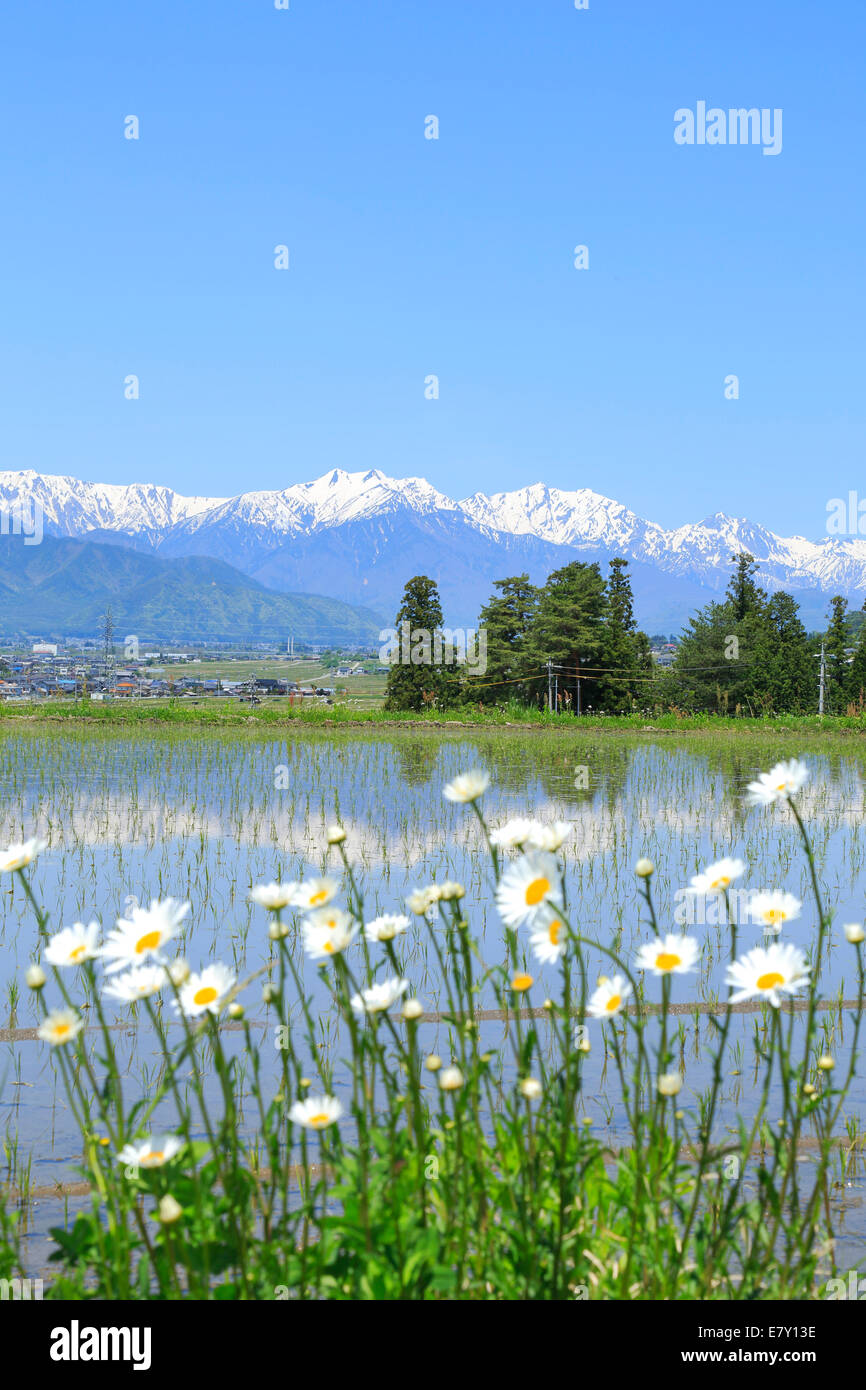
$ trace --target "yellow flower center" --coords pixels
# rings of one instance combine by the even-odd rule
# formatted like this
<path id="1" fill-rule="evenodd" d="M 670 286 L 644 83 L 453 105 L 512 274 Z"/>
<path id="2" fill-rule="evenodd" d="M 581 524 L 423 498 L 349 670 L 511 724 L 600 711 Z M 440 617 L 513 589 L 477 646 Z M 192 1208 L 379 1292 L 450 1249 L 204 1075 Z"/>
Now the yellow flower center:
<path id="1" fill-rule="evenodd" d="M 309 1124 L 313 1127 L 317 1128 L 326 1126 L 329 1122 L 329 1116 L 323 1112 L 310 1117 Z"/>
<path id="2" fill-rule="evenodd" d="M 785 912 L 781 909 L 768 909 L 764 914 L 765 921 L 772 923 L 785 920 L 786 916 Z"/>
<path id="3" fill-rule="evenodd" d="M 525 901 L 528 906 L 534 906 L 540 903 L 550 891 L 551 886 L 549 881 L 545 876 L 532 881 L 526 888 Z"/>
<path id="4" fill-rule="evenodd" d="M 326 889 L 321 889 L 313 894 L 310 899 L 310 906 L 316 906 L 326 901 L 328 895 Z"/>
<path id="5" fill-rule="evenodd" d="M 757 983 L 758 989 L 768 991 L 779 985 L 784 984 L 784 977 L 777 972 L 771 972 L 765 974 L 758 978 Z"/>
<path id="6" fill-rule="evenodd" d="M 323 950 L 327 953 L 333 953 L 334 949 L 335 949 L 333 943 L 330 941 L 325 941 L 323 944 Z"/>
<path id="7" fill-rule="evenodd" d="M 156 1164 L 161 1163 L 164 1159 L 164 1151 L 156 1151 L 152 1150 L 145 1155 L 142 1161 L 146 1164 Z"/>
<path id="8" fill-rule="evenodd" d="M 526 991 L 533 982 L 533 977 L 525 973 L 520 973 L 515 975 L 512 981 L 512 989 L 518 992 Z"/>
<path id="9" fill-rule="evenodd" d="M 657 968 L 663 971 L 669 971 L 681 964 L 681 958 L 675 954 L 662 952 L 657 955 L 655 963 Z"/>
<path id="10" fill-rule="evenodd" d="M 723 875 L 713 880 L 711 886 L 714 888 L 724 888 L 729 887 L 730 879 L 727 875 Z"/>
<path id="11" fill-rule="evenodd" d="M 70 1025 L 66 1023 L 57 1023 L 55 1026 L 55 1036 L 60 1039 L 70 1033 Z"/>
<path id="12" fill-rule="evenodd" d="M 70 961 L 77 961 L 86 953 L 87 947 L 82 944 L 73 949 L 70 953 Z"/>
<path id="13" fill-rule="evenodd" d="M 608 1012 L 615 1012 L 620 1006 L 622 1002 L 621 996 L 617 994 L 610 997 L 605 1006 Z"/>
<path id="14" fill-rule="evenodd" d="M 559 919 L 555 919 L 550 923 L 548 933 L 550 942 L 554 945 L 558 945 L 562 927 L 562 923 Z"/>
<path id="15" fill-rule="evenodd" d="M 216 988 L 212 986 L 200 988 L 194 995 L 194 1003 L 197 1005 L 207 1005 L 213 1002 L 217 997 L 218 992 Z"/>
<path id="16" fill-rule="evenodd" d="M 161 934 L 157 929 L 144 935 L 137 941 L 135 949 L 137 954 L 141 954 L 147 951 L 156 949 L 160 944 L 161 938 Z"/>

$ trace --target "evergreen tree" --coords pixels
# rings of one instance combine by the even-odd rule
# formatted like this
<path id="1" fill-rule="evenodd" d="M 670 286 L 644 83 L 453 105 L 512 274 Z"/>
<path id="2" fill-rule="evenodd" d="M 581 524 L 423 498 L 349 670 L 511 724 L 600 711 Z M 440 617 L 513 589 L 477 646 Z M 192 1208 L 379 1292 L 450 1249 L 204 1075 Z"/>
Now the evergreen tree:
<path id="1" fill-rule="evenodd" d="M 844 597 L 838 595 L 831 598 L 830 622 L 825 638 L 827 674 L 827 699 L 825 708 L 828 713 L 837 714 L 844 713 L 848 701 L 851 676 L 848 648 L 852 645 L 848 618 L 848 604 Z"/>
<path id="2" fill-rule="evenodd" d="M 443 615 L 436 582 L 425 576 L 416 576 L 406 584 L 402 602 L 396 618 L 399 649 L 392 657 L 387 679 L 384 708 L 389 711 L 404 710 L 423 710 L 443 703 L 456 682 L 453 675 L 441 664 L 445 654 L 441 636 Z"/>
<path id="3" fill-rule="evenodd" d="M 678 694 L 678 702 L 687 708 L 713 711 L 724 714 L 769 712 L 772 702 L 770 671 L 772 639 L 767 595 L 754 580 L 759 565 L 748 552 L 732 557 L 735 567 L 722 602 L 713 602 L 690 619 L 678 649 L 673 687 Z"/>
<path id="4" fill-rule="evenodd" d="M 762 609 L 766 601 L 766 595 L 753 579 L 760 566 L 748 552 L 742 552 L 733 557 L 736 567 L 727 589 L 728 603 L 734 622 L 742 622 L 750 615 Z"/>
<path id="5" fill-rule="evenodd" d="M 848 689 L 850 700 L 862 710 L 866 705 L 866 622 L 861 621 L 857 626 L 856 645 L 851 666 L 849 670 Z M 866 614 L 866 602 L 862 611 Z M 859 613 L 853 616 L 860 618 Z"/>
<path id="6" fill-rule="evenodd" d="M 539 595 L 537 613 L 529 635 L 527 650 L 535 669 L 545 668 L 551 660 L 557 685 L 559 708 L 573 712 L 600 707 L 600 670 L 604 649 L 605 584 L 598 564 L 574 562 L 552 573 Z M 538 702 L 546 702 L 548 686 L 546 673 L 535 681 L 534 689 Z"/>
<path id="7" fill-rule="evenodd" d="M 652 665 L 648 638 L 637 630 L 633 609 L 633 598 L 627 559 L 617 557 L 610 561 L 610 572 L 605 593 L 603 667 L 608 668 L 600 675 L 600 695 L 603 708 L 610 712 L 627 712 L 649 692 L 645 679 L 651 675 Z"/>
<path id="8" fill-rule="evenodd" d="M 771 699 L 772 710 L 776 712 L 801 713 L 813 712 L 817 706 L 817 674 L 806 630 L 799 617 L 799 606 L 790 594 L 779 592 L 770 599 L 766 609 L 768 628 L 768 640 L 763 650 L 756 652 L 756 661 L 765 665 L 768 672 L 768 689 Z"/>
<path id="9" fill-rule="evenodd" d="M 463 693 L 467 699 L 490 705 L 504 704 L 512 699 L 525 702 L 530 694 L 531 659 L 528 647 L 529 635 L 536 613 L 539 592 L 529 581 L 528 573 L 493 582 L 496 592 L 481 611 L 478 631 L 485 633 L 487 668 L 484 674 L 466 679 Z"/>

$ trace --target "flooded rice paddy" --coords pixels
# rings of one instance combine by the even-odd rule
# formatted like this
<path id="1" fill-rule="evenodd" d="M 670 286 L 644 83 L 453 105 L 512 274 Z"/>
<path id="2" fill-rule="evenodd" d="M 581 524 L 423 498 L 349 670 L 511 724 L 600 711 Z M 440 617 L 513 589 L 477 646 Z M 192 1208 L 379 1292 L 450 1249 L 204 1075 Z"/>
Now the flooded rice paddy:
<path id="1" fill-rule="evenodd" d="M 866 790 L 866 750 L 775 746 L 768 740 L 689 739 L 502 733 L 445 736 L 415 732 L 306 731 L 286 738 L 188 733 L 47 732 L 43 729 L 0 731 L 0 846 L 39 832 L 50 842 L 31 875 L 36 895 L 50 913 L 49 930 L 97 917 L 107 929 L 133 904 L 171 895 L 192 905 L 179 948 L 194 968 L 219 959 L 242 977 L 266 965 L 271 955 L 265 914 L 247 901 L 253 884 L 319 872 L 325 865 L 326 826 L 339 821 L 369 919 L 382 912 L 404 911 L 407 894 L 432 880 L 456 879 L 466 886 L 466 912 L 484 964 L 504 961 L 503 933 L 492 899 L 490 863 L 480 827 L 470 810 L 444 801 L 441 787 L 461 770 L 482 765 L 493 779 L 482 805 L 490 825 L 521 815 L 569 822 L 573 830 L 563 849 L 571 918 L 583 933 L 630 958 L 651 933 L 633 870 L 641 855 L 654 860 L 653 891 L 662 931 L 679 929 L 677 894 L 705 864 L 730 854 L 747 861 L 746 888 L 782 888 L 804 901 L 803 916 L 785 927 L 785 938 L 808 949 L 814 939 L 815 919 L 798 832 L 789 815 L 744 808 L 744 785 L 779 756 L 803 755 L 812 775 L 800 801 L 815 849 L 818 877 L 835 921 L 821 992 L 824 1049 L 844 1059 L 856 992 L 854 956 L 839 927 L 862 919 L 866 908 L 866 845 L 862 831 Z M 40 955 L 35 921 L 17 882 L 8 875 L 0 885 L 0 1029 L 0 1126 L 0 1181 L 31 1192 L 27 1217 L 36 1265 L 44 1252 L 46 1229 L 61 1215 L 52 1187 L 77 1182 L 80 1142 L 46 1047 L 29 1035 L 38 1022 L 35 1001 L 23 985 L 24 969 Z M 709 905 L 687 927 L 702 945 L 700 970 L 674 980 L 684 1105 L 694 1104 L 709 1080 L 710 1015 L 721 999 L 729 936 Z M 835 1192 L 839 1236 L 855 1264 L 866 1243 L 860 1137 L 866 1110 L 866 1085 L 858 1077 L 847 1101 Z M 755 1007 L 736 1016 L 731 1031 L 734 1052 L 724 1094 L 724 1115 L 750 1114 L 766 1015 Z M 151 1088 L 162 1061 L 144 1015 L 107 1001 L 132 1094 Z M 593 1032 L 582 1112 L 615 1142 L 625 1133 L 613 1067 L 600 1030 Z M 430 1014 L 444 1008 L 439 967 L 424 932 L 415 927 L 396 943 L 404 974 Z M 321 1046 L 339 1057 L 341 1045 L 324 982 L 297 942 L 296 958 L 320 1020 Z M 506 1044 L 491 987 L 482 999 L 482 1044 L 493 1052 Z M 557 967 L 534 964 L 530 1008 L 556 990 Z M 263 1039 L 269 1030 L 258 979 L 242 998 Z M 424 1026 L 424 1044 L 449 1055 L 449 1025 L 431 1018 Z M 759 927 L 740 925 L 741 950 L 762 943 Z"/>

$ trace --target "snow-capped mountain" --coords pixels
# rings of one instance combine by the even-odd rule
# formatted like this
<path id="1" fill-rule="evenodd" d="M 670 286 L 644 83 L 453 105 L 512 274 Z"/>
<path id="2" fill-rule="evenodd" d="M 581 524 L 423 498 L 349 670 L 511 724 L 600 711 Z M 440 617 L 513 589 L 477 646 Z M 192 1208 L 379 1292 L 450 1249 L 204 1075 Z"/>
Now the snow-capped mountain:
<path id="1" fill-rule="evenodd" d="M 536 583 L 574 558 L 605 560 L 620 554 L 631 560 L 638 616 L 647 627 L 673 629 L 694 608 L 727 585 L 733 553 L 748 549 L 760 563 L 762 583 L 770 589 L 786 588 L 801 600 L 806 618 L 819 622 L 829 595 L 840 592 L 861 604 L 866 590 L 866 539 L 829 536 L 817 541 L 780 537 L 760 525 L 721 513 L 670 531 L 589 489 L 569 491 L 538 484 L 507 493 L 477 494 L 456 502 L 420 478 L 393 479 L 378 470 L 354 473 L 336 469 L 317 479 L 274 491 L 250 491 L 234 497 L 185 497 L 164 486 L 99 484 L 34 472 L 0 472 L 0 516 L 39 505 L 47 535 L 96 539 L 159 552 L 165 557 L 201 555 L 225 561 L 274 590 L 324 594 L 360 602 L 391 616 L 405 581 L 415 573 L 426 572 L 439 581 L 448 621 L 470 623 L 490 593 L 493 580 L 526 570 Z"/>

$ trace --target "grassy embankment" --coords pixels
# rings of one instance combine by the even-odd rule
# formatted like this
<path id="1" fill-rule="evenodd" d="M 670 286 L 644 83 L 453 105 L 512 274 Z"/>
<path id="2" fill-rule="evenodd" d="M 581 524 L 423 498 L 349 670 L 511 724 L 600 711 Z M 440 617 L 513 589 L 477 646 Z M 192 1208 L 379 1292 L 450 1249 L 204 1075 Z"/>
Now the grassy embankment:
<path id="1" fill-rule="evenodd" d="M 694 733 L 822 735 L 849 736 L 866 733 L 866 715 L 850 716 L 782 715 L 757 718 L 675 713 L 585 716 L 578 719 L 514 705 L 503 708 L 464 706 L 426 712 L 386 712 L 379 706 L 367 707 L 352 703 L 290 705 L 284 698 L 265 700 L 255 706 L 227 700 L 205 699 L 196 702 L 184 698 L 126 701 L 104 704 L 88 701 L 51 700 L 0 705 L 0 723 L 38 722 L 139 727 L 166 724 L 189 727 L 248 728 L 296 723 L 321 727 L 354 725 L 377 726 L 472 727 L 511 728 L 565 733 L 612 732 L 689 734 Z"/>

